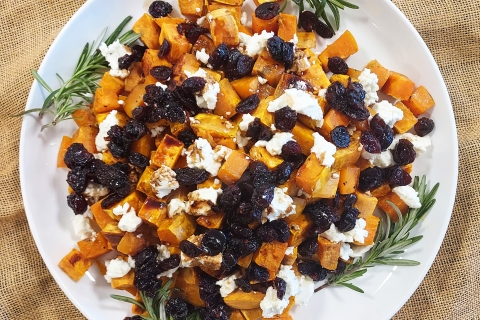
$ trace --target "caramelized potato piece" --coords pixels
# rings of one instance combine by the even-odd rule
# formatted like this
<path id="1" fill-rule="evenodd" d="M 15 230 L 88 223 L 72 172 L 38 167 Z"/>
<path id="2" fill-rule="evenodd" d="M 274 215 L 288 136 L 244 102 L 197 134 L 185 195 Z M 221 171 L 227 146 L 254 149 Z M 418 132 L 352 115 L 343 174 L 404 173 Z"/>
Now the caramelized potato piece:
<path id="1" fill-rule="evenodd" d="M 210 12 L 207 16 L 210 22 L 210 33 L 215 46 L 219 46 L 222 42 L 228 46 L 236 46 L 239 44 L 238 29 L 236 20 L 232 14 L 226 8 L 222 8 Z"/>
<path id="2" fill-rule="evenodd" d="M 135 256 L 139 251 L 147 246 L 147 242 L 145 238 L 145 237 L 142 236 L 138 237 L 139 234 L 128 232 L 127 231 L 118 244 L 116 250 L 126 255 Z"/>
<path id="3" fill-rule="evenodd" d="M 263 293 L 254 291 L 247 293 L 240 290 L 236 290 L 224 298 L 225 304 L 232 308 L 237 309 L 241 309 L 246 310 L 259 308 L 261 302 L 265 296 Z"/>
<path id="4" fill-rule="evenodd" d="M 381 90 L 382 88 L 388 79 L 390 75 L 390 71 L 384 67 L 376 60 L 372 60 L 364 67 L 370 69 L 371 72 L 376 74 L 378 78 L 378 85 Z M 353 77 L 355 76 L 349 75 Z M 358 75 L 357 77 L 354 78 L 358 78 Z"/>
<path id="5" fill-rule="evenodd" d="M 424 86 L 421 86 L 416 89 L 406 101 L 402 101 L 410 110 L 417 117 L 422 114 L 435 105 L 435 102 L 431 96 L 428 91 Z"/>
<path id="6" fill-rule="evenodd" d="M 297 25 L 297 18 L 295 15 L 289 14 L 280 13 L 279 15 L 278 22 L 279 27 L 278 28 L 278 33 L 277 35 L 283 40 L 289 42 L 287 41 L 293 40 L 295 35 L 296 35 Z"/>
<path id="7" fill-rule="evenodd" d="M 378 200 L 377 198 L 358 191 L 356 191 L 355 194 L 357 197 L 357 201 L 354 206 L 356 208 L 360 211 L 358 218 L 363 218 L 365 219 L 372 215 L 377 206 Z"/>
<path id="8" fill-rule="evenodd" d="M 157 148 L 151 159 L 151 165 L 156 167 L 160 167 L 163 165 L 173 168 L 176 162 L 180 156 L 182 152 L 184 146 L 182 142 L 171 136 L 167 134 L 162 140 L 160 144 Z"/>
<path id="9" fill-rule="evenodd" d="M 169 218 L 165 219 L 161 222 L 160 226 L 157 231 L 159 237 L 161 241 L 169 244 L 173 246 L 179 246 L 180 242 L 186 239 L 191 236 L 194 232 L 195 228 L 195 222 L 193 218 L 184 213 L 180 213 L 173 218 Z"/>
<path id="10" fill-rule="evenodd" d="M 159 43 L 163 43 L 164 38 L 169 42 L 170 46 L 170 50 L 167 56 L 167 60 L 171 62 L 175 62 L 184 54 L 190 52 L 192 45 L 188 41 L 185 36 L 178 33 L 177 28 L 177 24 L 169 23 L 164 23 L 161 28 L 160 36 L 159 39 Z"/>
<path id="11" fill-rule="evenodd" d="M 415 83 L 407 77 L 405 75 L 392 71 L 388 79 L 384 85 L 381 91 L 390 96 L 396 99 L 401 100 L 408 100 L 411 96 L 413 92 L 415 87 Z"/>
<path id="12" fill-rule="evenodd" d="M 59 266 L 72 280 L 77 281 L 81 279 L 85 273 L 91 266 L 92 262 L 83 256 L 81 252 L 80 253 L 77 249 L 73 249 L 59 262 Z"/>
<path id="13" fill-rule="evenodd" d="M 194 16 L 201 17 L 203 12 L 204 1 L 202 0 L 178 0 L 178 3 L 181 14 Z"/>
<path id="14" fill-rule="evenodd" d="M 242 175 L 248 167 L 250 161 L 245 153 L 235 150 L 233 150 L 231 154 L 223 164 L 219 170 L 218 174 L 218 178 L 224 183 L 228 185 L 235 183 Z"/>
<path id="15" fill-rule="evenodd" d="M 67 168 L 67 167 L 64 161 L 64 157 L 67 150 L 70 146 L 72 143 L 72 138 L 68 136 L 63 136 L 60 144 L 59 151 L 57 157 L 57 168 Z"/>
<path id="16" fill-rule="evenodd" d="M 330 177 L 331 170 L 330 167 L 323 166 L 318 159 L 315 153 L 311 153 L 308 157 L 303 165 L 299 168 L 298 173 L 296 179 L 297 186 L 301 188 L 305 192 L 313 197 L 317 197 L 317 196 L 325 186 Z"/>
<path id="17" fill-rule="evenodd" d="M 161 200 L 157 200 L 156 198 L 147 197 L 137 214 L 142 220 L 144 222 L 151 226 L 159 227 L 162 221 L 167 218 L 167 203 Z"/>
<path id="18" fill-rule="evenodd" d="M 322 51 L 318 57 L 321 62 L 323 69 L 327 72 L 329 71 L 328 66 L 328 58 L 333 57 L 339 57 L 343 59 L 347 58 L 358 51 L 358 46 L 356 41 L 354 37 L 348 29 L 338 38 L 332 44 L 327 46 L 327 48 Z"/>
<path id="19" fill-rule="evenodd" d="M 241 102 L 241 99 L 227 78 L 223 78 L 219 83 L 220 91 L 217 97 L 217 102 L 216 106 L 214 110 L 214 114 L 221 116 L 227 119 L 229 119 L 235 115 L 236 111 L 235 109 L 239 102 Z"/>
<path id="20" fill-rule="evenodd" d="M 106 253 L 110 252 L 112 250 L 108 246 L 108 240 L 104 237 L 102 233 L 98 233 L 94 237 L 85 239 L 78 242 L 77 243 L 79 250 L 83 255 L 87 259 L 95 259 Z"/>
<path id="21" fill-rule="evenodd" d="M 149 14 L 145 13 L 135 23 L 132 28 L 133 31 L 140 34 L 140 39 L 148 48 L 153 49 L 159 49 L 159 41 L 160 29 L 158 25 L 156 24 L 154 20 Z"/>
<path id="22" fill-rule="evenodd" d="M 388 205 L 387 201 L 391 202 L 396 205 L 402 214 L 405 215 L 409 209 L 408 205 L 395 193 L 391 192 L 386 195 L 378 199 L 378 207 L 383 211 L 390 216 L 390 219 L 394 222 L 398 221 L 398 216 L 396 212 L 393 207 L 389 204 Z"/>
<path id="23" fill-rule="evenodd" d="M 329 270 L 334 270 L 337 268 L 338 260 L 340 256 L 340 250 L 341 244 L 340 242 L 336 243 L 331 242 L 331 241 L 320 236 L 318 236 L 318 247 L 317 254 L 320 260 L 321 266 Z"/>

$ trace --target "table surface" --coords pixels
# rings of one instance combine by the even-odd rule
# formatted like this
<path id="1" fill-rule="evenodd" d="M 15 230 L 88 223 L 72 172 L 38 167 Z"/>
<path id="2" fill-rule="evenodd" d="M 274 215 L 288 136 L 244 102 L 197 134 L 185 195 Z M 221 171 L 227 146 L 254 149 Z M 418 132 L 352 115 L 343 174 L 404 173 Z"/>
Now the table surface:
<path id="1" fill-rule="evenodd" d="M 459 137 L 459 181 L 452 219 L 445 240 L 433 265 L 420 287 L 393 319 L 479 319 L 480 305 L 477 300 L 480 295 L 480 251 L 476 242 L 480 223 L 480 186 L 477 182 L 480 171 L 480 130 L 476 125 L 479 119 L 477 108 L 480 100 L 480 6 L 476 0 L 442 0 L 395 0 L 393 1 L 414 25 L 427 44 L 438 64 L 451 96 Z M 7 116 L 23 111 L 32 80 L 29 70 L 37 68 L 51 43 L 65 23 L 85 1 L 81 0 L 2 0 L 0 6 L 0 29 L 4 39 L 0 51 L 0 104 L 3 109 L 0 113 L 0 143 L 2 152 L 0 156 L 0 185 L 2 204 L 0 211 L 0 245 L 2 256 L 0 260 L 0 320 L 21 319 L 85 319 L 62 292 L 48 272 L 38 252 L 30 233 L 22 203 L 18 174 L 18 147 L 21 119 Z"/>

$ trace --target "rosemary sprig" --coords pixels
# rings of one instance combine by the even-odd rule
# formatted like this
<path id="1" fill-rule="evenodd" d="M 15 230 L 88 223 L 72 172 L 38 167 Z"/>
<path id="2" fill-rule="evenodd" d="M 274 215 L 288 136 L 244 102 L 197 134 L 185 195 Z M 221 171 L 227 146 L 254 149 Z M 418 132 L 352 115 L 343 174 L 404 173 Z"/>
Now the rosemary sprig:
<path id="1" fill-rule="evenodd" d="M 305 5 L 304 1 L 306 1 L 310 7 L 314 10 L 315 15 L 320 19 L 324 20 L 327 25 L 333 30 L 338 30 L 340 26 L 340 10 L 344 10 L 345 8 L 358 9 L 358 6 L 349 2 L 345 0 L 292 0 L 295 4 L 299 6 L 299 14 L 305 10 Z M 327 14 L 326 7 L 329 7 L 330 11 L 333 16 L 333 23 Z"/>
<path id="2" fill-rule="evenodd" d="M 97 40 L 84 46 L 79 58 L 72 76 L 66 82 L 58 73 L 57 76 L 60 82 L 60 88 L 53 90 L 39 74 L 36 70 L 30 70 L 33 76 L 41 86 L 45 88 L 49 93 L 41 108 L 29 109 L 14 116 L 21 116 L 39 111 L 40 118 L 47 112 L 54 115 L 53 121 L 49 124 L 43 125 L 41 131 L 47 127 L 51 127 L 64 120 L 72 119 L 72 115 L 76 110 L 81 109 L 92 103 L 92 97 L 96 89 L 104 71 L 108 67 L 108 63 L 105 58 L 98 49 L 107 32 L 106 28 Z M 135 42 L 141 36 L 130 30 L 122 35 L 119 35 L 126 25 L 133 17 L 128 16 L 117 27 L 104 42 L 106 45 L 110 45 L 118 39 L 122 44 L 129 45 Z"/>
<path id="3" fill-rule="evenodd" d="M 436 201 L 434 198 L 439 186 L 438 182 L 428 193 L 427 189 L 426 175 L 420 179 L 417 175 L 414 180 L 413 187 L 418 193 L 421 205 L 421 208 L 416 209 L 411 208 L 404 217 L 397 206 L 389 201 L 389 203 L 395 210 L 399 218 L 397 222 L 393 223 L 387 213 L 380 223 L 374 245 L 365 257 L 356 259 L 352 264 L 348 265 L 346 269 L 343 273 L 330 278 L 327 283 L 314 290 L 317 292 L 331 285 L 343 286 L 362 293 L 365 291 L 349 282 L 364 275 L 368 269 L 377 265 L 414 266 L 421 264 L 419 262 L 412 260 L 396 258 L 396 256 L 404 253 L 404 249 L 412 245 L 422 239 L 422 235 L 410 237 L 410 231 L 417 225 L 419 221 L 432 207 Z"/>

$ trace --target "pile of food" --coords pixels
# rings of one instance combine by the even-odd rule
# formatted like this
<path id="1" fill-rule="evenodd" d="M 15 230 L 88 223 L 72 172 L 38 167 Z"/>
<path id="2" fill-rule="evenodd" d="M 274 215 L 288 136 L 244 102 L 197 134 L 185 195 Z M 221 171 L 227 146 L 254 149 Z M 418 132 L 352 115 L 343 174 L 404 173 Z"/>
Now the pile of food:
<path id="1" fill-rule="evenodd" d="M 202 0 L 179 0 L 179 10 L 191 20 L 170 16 L 172 5 L 162 1 L 154 1 L 147 12 L 133 26 L 142 43 L 128 47 L 118 41 L 98 47 L 111 68 L 103 74 L 91 106 L 77 110 L 72 116 L 79 127 L 72 137 L 63 136 L 57 166 L 69 168 L 67 180 L 69 186 L 68 205 L 74 211 L 73 226 L 79 245 L 60 261 L 59 267 L 77 282 L 94 263 L 113 288 L 128 291 L 138 303 L 133 305 L 132 313 L 156 319 L 149 306 L 158 292 L 165 293 L 159 310 L 175 320 L 197 317 L 204 319 L 290 319 L 289 310 L 295 305 L 307 305 L 317 283 L 340 274 L 355 260 L 373 247 L 380 220 L 374 212 L 378 207 L 393 221 L 421 204 L 417 191 L 411 185 L 412 164 L 431 144 L 428 134 L 434 129 L 433 121 L 421 115 L 435 104 L 425 87 L 416 85 L 405 75 L 389 70 L 373 59 L 361 70 L 350 68 L 344 60 L 359 50 L 354 36 L 349 30 L 338 36 L 332 44 L 316 53 L 316 34 L 330 39 L 335 33 L 311 12 L 305 10 L 300 16 L 301 30 L 297 29 L 297 16 L 281 13 L 277 2 L 259 3 L 250 20 L 242 10 L 242 0 L 216 0 L 207 4 Z M 380 101 L 378 92 L 390 97 Z"/>

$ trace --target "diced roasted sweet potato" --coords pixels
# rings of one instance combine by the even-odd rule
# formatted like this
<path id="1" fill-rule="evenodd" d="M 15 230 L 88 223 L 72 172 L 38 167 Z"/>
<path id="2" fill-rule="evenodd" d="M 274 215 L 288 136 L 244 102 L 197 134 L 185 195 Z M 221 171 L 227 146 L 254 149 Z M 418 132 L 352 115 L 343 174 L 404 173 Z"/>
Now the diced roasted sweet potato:
<path id="1" fill-rule="evenodd" d="M 72 115 L 73 120 L 74 120 L 78 127 L 87 126 L 97 126 L 97 121 L 92 109 L 88 108 L 83 108 L 75 111 Z"/>
<path id="2" fill-rule="evenodd" d="M 264 20 L 257 17 L 256 16 L 254 12 L 252 14 L 252 31 L 259 34 L 264 30 L 267 32 L 272 32 L 277 33 L 279 26 L 279 22 L 278 24 L 279 17 L 278 15 L 273 18 L 268 20 Z"/>
<path id="3" fill-rule="evenodd" d="M 177 25 L 181 23 L 186 22 L 186 19 L 184 18 L 167 16 L 165 17 L 154 18 L 154 20 L 160 28 L 162 28 L 164 24 L 172 24 Z"/>
<path id="4" fill-rule="evenodd" d="M 201 137 L 209 141 L 213 139 L 213 142 L 217 144 L 223 145 L 232 149 L 236 149 L 236 143 L 232 140 L 236 137 L 237 128 L 234 126 L 226 119 L 218 115 L 202 113 L 200 113 L 195 116 L 195 121 L 191 122 L 190 125 L 195 134 L 199 137 Z"/>
<path id="5" fill-rule="evenodd" d="M 103 229 L 108 224 L 117 221 L 111 217 L 102 209 L 101 205 L 101 201 L 99 201 L 95 203 L 90 207 L 95 220 L 99 227 Z"/>
<path id="6" fill-rule="evenodd" d="M 253 260 L 256 264 L 265 268 L 272 272 L 276 273 L 282 261 L 286 250 L 289 244 L 276 241 L 263 243 L 259 250 L 253 254 Z"/>
<path id="7" fill-rule="evenodd" d="M 382 88 L 388 79 L 390 75 L 390 71 L 384 67 L 376 60 L 372 60 L 364 67 L 370 69 L 371 72 L 377 75 L 378 79 L 378 85 L 381 90 Z"/>
<path id="8" fill-rule="evenodd" d="M 380 222 L 380 218 L 376 216 L 372 215 L 367 218 L 365 218 L 366 222 L 366 225 L 365 230 L 368 231 L 368 236 L 365 238 L 363 243 L 360 243 L 354 240 L 354 244 L 367 246 L 368 245 L 373 245 L 378 226 Z"/>
<path id="9" fill-rule="evenodd" d="M 218 174 L 218 178 L 224 183 L 228 185 L 235 183 L 242 175 L 249 165 L 250 161 L 247 155 L 241 151 L 233 150 L 229 157 L 227 159 L 222 165 L 219 170 Z"/>
<path id="10" fill-rule="evenodd" d="M 404 215 L 406 214 L 409 208 L 407 204 L 395 193 L 391 192 L 386 195 L 378 199 L 378 207 L 383 211 L 390 216 L 390 219 L 394 222 L 398 221 L 398 215 L 394 209 L 388 202 L 390 202 L 397 206 L 401 213 Z"/>
<path id="11" fill-rule="evenodd" d="M 240 257 L 238 260 L 237 264 L 242 267 L 245 268 L 246 268 L 250 265 L 253 255 L 254 254 L 250 254 L 244 257 Z"/>
<path id="12" fill-rule="evenodd" d="M 241 290 L 237 290 L 228 295 L 224 299 L 225 304 L 232 308 L 237 309 L 241 309 L 246 310 L 251 309 L 255 309 L 260 307 L 260 303 L 266 295 L 260 292 L 252 291 L 248 293 L 244 292 Z"/>
<path id="13" fill-rule="evenodd" d="M 350 120 L 349 117 L 335 109 L 331 108 L 325 115 L 323 125 L 320 131 L 321 134 L 328 139 L 330 138 L 330 133 L 335 127 L 340 126 L 344 126 L 346 127 L 349 123 Z"/>
<path id="14" fill-rule="evenodd" d="M 240 310 L 242 314 L 246 320 L 261 320 L 265 319 L 262 316 L 262 309 L 258 308 L 259 309 Z M 268 2 L 269 1 L 261 0 L 254 0 L 255 2 L 260 1 L 264 2 Z"/>
<path id="15" fill-rule="evenodd" d="M 297 186 L 305 192 L 313 197 L 317 197 L 317 196 L 325 186 L 330 177 L 331 172 L 330 167 L 323 166 L 318 159 L 315 153 L 311 153 L 308 157 L 304 163 L 299 169 L 296 178 Z"/>
<path id="16" fill-rule="evenodd" d="M 291 234 L 287 241 L 289 247 L 290 246 L 296 247 L 306 239 L 311 226 L 312 226 L 312 223 L 308 220 L 307 219 L 305 215 L 301 214 L 299 217 L 289 224 L 289 228 Z"/>
<path id="17" fill-rule="evenodd" d="M 164 164 L 172 169 L 181 154 L 184 146 L 182 142 L 171 136 L 167 134 L 162 140 L 156 151 L 151 159 L 151 165 L 156 167 L 160 167 Z"/>
<path id="18" fill-rule="evenodd" d="M 132 288 L 134 288 L 134 279 L 135 275 L 133 270 L 130 270 L 127 274 L 119 278 L 112 278 L 111 281 L 111 285 L 113 289 L 124 290 Z"/>
<path id="19" fill-rule="evenodd" d="M 365 219 L 372 215 L 377 205 L 378 201 L 379 200 L 375 197 L 367 195 L 367 194 L 356 191 L 355 194 L 357 197 L 357 201 L 354 206 L 356 208 L 360 211 L 358 218 L 363 218 Z"/>
<path id="20" fill-rule="evenodd" d="M 63 136 L 60 144 L 59 151 L 57 157 L 57 168 L 65 168 L 67 167 L 64 161 L 64 157 L 66 152 L 68 148 L 72 143 L 72 138 L 68 136 Z"/>
<path id="21" fill-rule="evenodd" d="M 335 161 L 331 168 L 334 170 L 339 170 L 347 166 L 351 166 L 355 164 L 360 157 L 361 153 L 360 142 L 359 143 L 360 132 L 355 132 L 353 136 L 351 136 L 351 140 L 349 146 L 346 148 L 339 148 L 334 155 Z"/>
<path id="22" fill-rule="evenodd" d="M 293 252 L 288 254 L 286 253 L 283 260 L 282 259 L 282 264 L 285 265 L 292 265 L 295 263 L 298 256 L 298 247 L 294 247 L 293 250 Z"/>
<path id="23" fill-rule="evenodd" d="M 141 106 L 144 104 L 143 97 L 144 93 L 145 95 L 145 89 L 146 85 L 144 84 L 140 84 L 133 88 L 133 89 L 128 96 L 124 103 L 123 108 L 126 114 L 131 118 L 133 118 L 132 111 L 139 106 Z"/>
<path id="24" fill-rule="evenodd" d="M 354 37 L 348 29 L 336 40 L 332 44 L 327 46 L 318 57 L 325 71 L 329 71 L 328 66 L 328 58 L 333 57 L 339 57 L 343 59 L 347 58 L 358 51 L 358 46 L 356 41 Z"/>
<path id="25" fill-rule="evenodd" d="M 200 51 L 205 48 L 205 52 L 210 55 L 214 51 L 216 47 L 211 38 L 203 34 L 201 34 L 195 43 L 192 48 L 192 52 Z"/>
<path id="26" fill-rule="evenodd" d="M 154 67 L 161 66 L 172 67 L 172 64 L 168 61 L 177 61 L 175 60 L 171 60 L 167 61 L 166 59 L 161 58 L 158 56 L 159 50 L 149 49 L 147 49 L 144 54 L 142 58 L 142 69 L 143 73 L 146 77 L 150 75 L 150 70 Z M 153 83 L 157 82 L 155 79 Z M 178 55 L 177 59 L 180 57 Z"/>
<path id="27" fill-rule="evenodd" d="M 251 77 L 243 77 L 243 78 L 232 81 L 231 84 L 241 99 L 245 99 L 251 95 L 257 93 L 259 86 L 258 76 L 253 76 Z"/>
<path id="28" fill-rule="evenodd" d="M 337 268 L 338 260 L 340 256 L 340 250 L 341 244 L 340 242 L 336 243 L 331 242 L 331 241 L 320 236 L 318 236 L 318 247 L 317 254 L 319 258 L 321 266 L 329 270 L 334 270 Z"/>
<path id="29" fill-rule="evenodd" d="M 322 190 L 318 193 L 317 198 L 327 199 L 331 199 L 335 198 L 339 185 L 340 177 L 339 175 L 335 177 L 331 176 L 328 180 L 326 184 Z"/>
<path id="30" fill-rule="evenodd" d="M 242 314 L 240 310 L 235 309 L 233 310 L 232 311 L 232 312 L 230 316 L 230 320 L 245 320 L 245 319 Z"/>
<path id="31" fill-rule="evenodd" d="M 196 58 L 194 54 L 188 53 L 184 53 L 175 64 L 172 69 L 173 78 L 176 85 L 180 86 L 183 81 L 187 78 L 186 72 L 194 73 L 200 68 L 201 64 Z"/>
<path id="32" fill-rule="evenodd" d="M 408 173 L 411 174 L 411 173 L 413 169 L 413 163 L 412 163 L 402 166 L 402 169 Z"/>
<path id="33" fill-rule="evenodd" d="M 199 287 L 199 278 L 198 271 L 194 268 L 181 268 L 178 276 L 176 282 L 176 286 L 179 290 L 178 294 L 188 302 L 195 306 L 202 307 L 205 305 L 204 301 L 200 298 Z"/>
<path id="34" fill-rule="evenodd" d="M 299 170 L 295 170 L 291 173 L 290 177 L 287 182 L 278 186 L 279 188 L 286 189 L 285 193 L 290 196 L 296 196 L 299 190 L 299 188 L 297 187 L 295 178 L 298 171 Z"/>
<path id="35" fill-rule="evenodd" d="M 278 22 L 279 27 L 278 28 L 278 36 L 285 41 L 289 41 L 293 39 L 296 33 L 297 27 L 297 18 L 295 15 L 289 14 L 280 13 L 279 15 Z"/>
<path id="36" fill-rule="evenodd" d="M 316 48 L 316 37 L 314 32 L 309 32 L 297 31 L 297 35 L 298 41 L 296 46 L 300 49 L 305 49 Z"/>
<path id="37" fill-rule="evenodd" d="M 155 170 L 156 169 L 149 166 L 150 167 L 146 167 L 144 171 L 140 177 L 136 188 L 137 190 L 142 192 L 148 196 L 151 197 L 156 197 L 156 193 L 150 183 L 151 178 Z"/>
<path id="38" fill-rule="evenodd" d="M 123 237 L 125 233 L 124 231 L 123 231 L 118 228 L 118 222 L 113 222 L 109 223 L 103 228 L 101 232 L 112 246 L 114 248 L 116 248 L 118 244 Z"/>
<path id="39" fill-rule="evenodd" d="M 349 167 L 345 167 L 340 171 L 340 175 L 339 188 L 340 194 L 347 195 L 345 194 L 350 194 L 355 192 L 357 187 L 360 174 L 360 170 L 358 167 L 352 166 L 347 166 Z"/>
<path id="40" fill-rule="evenodd" d="M 274 100 L 274 96 L 271 96 L 261 100 L 259 106 L 250 114 L 254 117 L 259 118 L 262 123 L 270 127 L 274 122 L 274 118 L 273 113 L 268 112 L 267 108 L 268 108 L 269 103 Z"/>
<path id="41" fill-rule="evenodd" d="M 77 249 L 73 249 L 59 262 L 59 266 L 72 280 L 77 281 L 81 279 L 85 273 L 91 266 L 92 262 L 83 256 L 81 252 L 80 253 Z"/>
<path id="42" fill-rule="evenodd" d="M 384 196 L 390 192 L 391 190 L 391 189 L 388 183 L 383 183 L 382 185 L 376 188 L 371 190 L 372 197 L 373 196 L 377 198 Z"/>
<path id="43" fill-rule="evenodd" d="M 116 250 L 126 255 L 135 256 L 138 252 L 139 251 L 144 248 L 148 245 L 146 239 L 142 236 L 138 237 L 136 233 L 126 232 L 118 244 Z"/>
<path id="44" fill-rule="evenodd" d="M 244 0 L 214 0 L 212 1 L 228 5 L 235 6 L 241 6 L 243 4 Z"/>
<path id="45" fill-rule="evenodd" d="M 129 75 L 126 77 L 124 81 L 125 85 L 124 90 L 128 92 L 130 92 L 139 84 L 143 83 L 145 79 L 143 73 L 142 67 L 142 63 L 140 62 L 134 62 L 131 66 Z"/>
<path id="46" fill-rule="evenodd" d="M 158 25 L 157 25 L 152 17 L 146 13 L 135 22 L 132 28 L 133 31 L 141 35 L 140 39 L 148 48 L 153 49 L 159 49 L 159 41 L 160 29 Z"/>
<path id="47" fill-rule="evenodd" d="M 314 89 L 314 93 L 317 94 L 320 89 L 326 89 L 330 85 L 330 81 L 327 76 L 320 63 L 315 63 L 310 66 L 303 74 L 301 78 L 306 81 L 312 85 Z"/>
<path id="48" fill-rule="evenodd" d="M 214 114 L 221 116 L 227 119 L 229 119 L 235 115 L 236 113 L 235 109 L 237 105 L 241 100 L 241 99 L 227 78 L 223 78 L 219 83 L 220 91 L 217 97 L 217 103 L 214 110 Z"/>
<path id="49" fill-rule="evenodd" d="M 283 162 L 282 158 L 278 156 L 272 156 L 265 148 L 265 147 L 256 146 L 252 146 L 250 150 L 249 155 L 252 160 L 261 161 L 271 170 L 273 169 Z"/>
<path id="50" fill-rule="evenodd" d="M 121 105 L 117 102 L 119 101 L 119 97 L 115 90 L 99 87 L 95 92 L 94 100 L 93 105 L 93 109 L 95 113 L 100 113 L 109 112 L 113 110 L 117 110 L 121 108 Z"/>
<path id="51" fill-rule="evenodd" d="M 147 197 L 139 211 L 137 215 L 142 219 L 142 221 L 152 226 L 159 227 L 161 223 L 167 216 L 167 206 L 166 202 L 159 200 L 155 198 Z"/>
<path id="52" fill-rule="evenodd" d="M 281 75 L 275 90 L 274 97 L 276 99 L 282 95 L 284 93 L 285 89 L 289 88 L 290 85 L 292 80 L 294 80 L 297 76 L 293 74 L 284 72 Z"/>
<path id="53" fill-rule="evenodd" d="M 167 218 L 162 221 L 157 231 L 159 237 L 162 242 L 167 243 L 173 246 L 179 246 L 180 242 L 188 238 L 194 233 L 195 229 L 195 222 L 192 217 L 184 213 L 180 213 L 173 218 Z"/>
<path id="54" fill-rule="evenodd" d="M 268 97 L 273 95 L 275 91 L 275 88 L 271 86 L 267 83 L 263 84 L 260 84 L 257 93 L 260 100 L 262 100 L 268 98 Z"/>
<path id="55" fill-rule="evenodd" d="M 159 39 L 159 43 L 163 43 L 164 38 L 169 42 L 170 46 L 170 50 L 167 56 L 167 60 L 173 63 L 177 61 L 182 55 L 190 51 L 192 45 L 188 41 L 185 36 L 178 33 L 177 28 L 177 24 L 168 23 L 164 23 L 161 28 L 160 36 Z"/>
<path id="56" fill-rule="evenodd" d="M 362 72 L 362 71 L 357 69 L 351 68 L 349 68 L 347 74 L 349 76 L 352 78 L 358 79 L 358 78 Z"/>
<path id="57" fill-rule="evenodd" d="M 228 13 L 232 15 L 235 20 L 240 33 L 240 27 L 242 26 L 240 22 L 242 12 L 241 7 L 241 5 L 230 5 L 222 3 L 216 1 L 212 1 L 207 7 L 209 13 L 215 11 L 219 9 L 227 10 Z"/>
<path id="58" fill-rule="evenodd" d="M 87 259 L 95 259 L 111 251 L 108 247 L 108 243 L 107 239 L 100 232 L 93 237 L 82 240 L 77 243 L 79 250 L 83 255 Z"/>
<path id="59" fill-rule="evenodd" d="M 403 113 L 403 118 L 395 123 L 393 128 L 397 134 L 401 134 L 406 132 L 410 130 L 418 121 L 416 117 L 402 102 L 398 101 L 399 102 L 395 103 L 395 107 L 399 108 Z"/>
<path id="60" fill-rule="evenodd" d="M 181 14 L 186 15 L 201 17 L 203 13 L 204 0 L 179 0 L 178 3 Z"/>
<path id="61" fill-rule="evenodd" d="M 222 42 L 228 46 L 237 46 L 239 43 L 238 28 L 236 20 L 229 10 L 221 8 L 216 10 L 212 11 L 208 14 L 208 18 L 210 22 L 210 33 L 215 46 L 219 46 Z"/>
<path id="62" fill-rule="evenodd" d="M 274 87 L 278 84 L 282 75 L 285 70 L 284 64 L 273 59 L 265 48 L 259 55 L 253 67 L 252 71 L 252 75 L 260 76 L 266 79 L 268 84 Z"/>
<path id="63" fill-rule="evenodd" d="M 208 216 L 202 216 L 198 217 L 196 221 L 198 225 L 211 229 L 220 229 L 225 218 L 225 213 L 221 212 Z"/>
<path id="64" fill-rule="evenodd" d="M 417 117 L 435 105 L 435 102 L 427 90 L 424 86 L 421 86 L 416 89 L 406 101 L 402 101 L 410 110 Z"/>
<path id="65" fill-rule="evenodd" d="M 308 202 L 304 199 L 296 197 L 292 197 L 293 201 L 293 205 L 295 205 L 295 213 L 288 216 L 284 218 L 285 222 L 290 223 L 297 219 L 300 216 L 304 209 L 307 203 Z"/>
<path id="66" fill-rule="evenodd" d="M 80 143 L 91 153 L 95 153 L 97 152 L 96 148 L 95 139 L 98 133 L 98 128 L 96 127 L 87 126 L 85 127 L 79 127 L 72 137 L 72 144 L 75 143 Z"/>
<path id="67" fill-rule="evenodd" d="M 99 83 L 99 87 L 101 87 L 108 90 L 112 90 L 118 94 L 119 94 L 124 87 L 124 80 L 118 77 L 114 77 L 110 75 L 109 71 L 105 72 L 102 78 Z"/>
<path id="68" fill-rule="evenodd" d="M 331 84 L 332 83 L 335 82 L 339 82 L 345 87 L 347 87 L 350 81 L 351 82 L 359 82 L 359 80 L 348 75 L 338 74 L 333 74 L 330 79 Z"/>
<path id="69" fill-rule="evenodd" d="M 302 153 L 306 155 L 308 155 L 312 152 L 310 151 L 314 144 L 314 139 L 313 135 L 314 131 L 313 131 L 302 124 L 298 122 L 297 122 L 295 126 L 292 131 L 293 137 L 293 139 L 297 141 L 302 149 Z"/>
<path id="70" fill-rule="evenodd" d="M 151 152 L 155 150 L 155 146 L 154 139 L 151 135 L 152 134 L 148 133 L 138 140 L 133 142 L 131 146 L 131 150 L 135 152 L 137 152 L 144 155 L 144 156 L 149 157 Z"/>
<path id="71" fill-rule="evenodd" d="M 396 99 L 401 100 L 408 100 L 412 94 L 415 87 L 415 83 L 406 76 L 397 72 L 391 71 L 389 77 L 382 88 L 381 91 L 390 96 Z"/>

